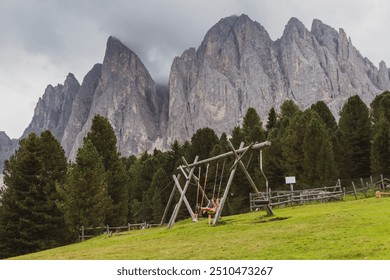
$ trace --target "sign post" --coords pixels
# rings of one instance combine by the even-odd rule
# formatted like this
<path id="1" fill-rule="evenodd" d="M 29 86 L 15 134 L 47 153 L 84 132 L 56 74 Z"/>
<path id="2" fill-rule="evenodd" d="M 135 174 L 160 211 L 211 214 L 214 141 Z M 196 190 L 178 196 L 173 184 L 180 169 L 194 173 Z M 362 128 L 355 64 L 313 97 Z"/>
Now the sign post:
<path id="1" fill-rule="evenodd" d="M 293 184 L 297 183 L 296 182 L 296 180 L 295 176 L 288 176 L 284 178 L 286 179 L 285 180 L 286 184 L 289 184 L 290 186 L 291 192 L 293 192 Z"/>

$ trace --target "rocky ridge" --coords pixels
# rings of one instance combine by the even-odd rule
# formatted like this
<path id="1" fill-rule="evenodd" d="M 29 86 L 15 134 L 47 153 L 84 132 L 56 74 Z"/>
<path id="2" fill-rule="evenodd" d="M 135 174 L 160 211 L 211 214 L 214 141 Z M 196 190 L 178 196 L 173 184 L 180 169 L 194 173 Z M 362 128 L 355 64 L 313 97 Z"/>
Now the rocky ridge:
<path id="1" fill-rule="evenodd" d="M 0 171 L 4 169 L 3 168 L 4 161 L 8 159 L 14 152 L 18 145 L 18 140 L 14 139 L 10 139 L 4 131 L 0 131 Z"/>
<path id="2" fill-rule="evenodd" d="M 48 86 L 37 104 L 32 121 L 22 137 L 26 136 L 31 132 L 39 133 L 48 128 L 62 144 L 68 157 L 73 160 L 95 115 L 99 114 L 109 119 L 117 136 L 119 151 L 124 155 L 137 154 L 156 147 L 162 149 L 167 148 L 176 139 L 183 141 L 189 139 L 198 128 L 211 127 L 218 133 L 227 132 L 241 123 L 244 114 L 249 107 L 255 107 L 265 121 L 271 107 L 278 108 L 285 99 L 292 99 L 303 109 L 320 100 L 325 101 L 336 116 L 344 103 L 350 96 L 357 94 L 368 104 L 378 93 L 390 89 L 389 70 L 383 60 L 377 68 L 355 48 L 343 29 L 336 30 L 318 20 L 314 20 L 310 32 L 298 19 L 293 18 L 288 22 L 280 39 L 273 41 L 263 26 L 245 15 L 223 18 L 208 31 L 198 49 L 190 48 L 174 59 L 171 69 L 168 88 L 158 87 L 138 56 L 117 39 L 109 37 L 103 63 L 95 65 L 85 77 L 81 85 L 72 74 L 68 75 L 63 85 Z M 1 163 L 16 146 L 15 140 L 10 142 L 4 137 L 0 137 Z"/>
<path id="3" fill-rule="evenodd" d="M 265 28 L 245 15 L 225 18 L 212 27 L 197 50 L 193 48 L 186 50 L 181 57 L 176 57 L 173 63 L 169 81 L 170 89 L 170 103 L 168 137 L 168 143 L 177 138 L 182 141 L 189 138 L 197 129 L 206 126 L 214 128 L 218 134 L 229 130 L 241 122 L 243 115 L 250 106 L 257 109 L 264 121 L 271 107 L 278 108 L 285 99 L 292 99 L 303 109 L 320 100 L 325 101 L 336 116 L 344 103 L 351 96 L 357 94 L 367 103 L 371 102 L 375 95 L 384 90 L 389 89 L 390 83 L 389 70 L 382 61 L 379 70 L 353 46 L 343 29 L 338 31 L 318 20 L 314 20 L 310 32 L 297 18 L 292 18 L 288 23 L 281 38 L 272 42 Z"/>

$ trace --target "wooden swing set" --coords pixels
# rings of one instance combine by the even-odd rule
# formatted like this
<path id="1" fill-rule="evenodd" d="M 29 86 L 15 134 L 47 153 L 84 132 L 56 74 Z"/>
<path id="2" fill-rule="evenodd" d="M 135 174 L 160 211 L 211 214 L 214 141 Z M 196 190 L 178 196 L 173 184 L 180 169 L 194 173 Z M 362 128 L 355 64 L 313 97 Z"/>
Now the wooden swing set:
<path id="1" fill-rule="evenodd" d="M 176 188 L 180 194 L 180 198 L 178 202 L 175 206 L 169 221 L 167 228 L 170 229 L 174 225 L 182 203 L 184 203 L 193 221 L 198 221 L 198 216 L 207 212 L 209 224 L 211 224 L 211 217 L 214 215 L 213 226 L 217 225 L 229 193 L 230 188 L 238 166 L 240 166 L 253 190 L 257 194 L 261 197 L 261 195 L 242 160 L 244 156 L 250 151 L 259 150 L 272 144 L 268 141 L 249 145 L 245 147 L 243 141 L 236 150 L 228 138 L 227 142 L 231 151 L 217 156 L 198 161 L 199 157 L 196 156 L 194 162 L 189 164 L 183 156 L 181 159 L 183 163 L 177 169 L 182 173 L 177 175 L 173 175 L 174 185 L 163 215 L 161 222 L 162 225 L 172 203 Z M 216 174 L 214 181 L 214 186 L 211 199 L 208 198 L 206 192 L 208 172 L 210 163 L 217 161 Z M 186 193 L 192 181 L 197 185 L 197 193 L 195 210 L 194 212 L 186 196 Z M 226 164 L 226 159 L 232 156 L 236 159 L 230 169 L 230 174 L 223 193 L 223 197 L 220 197 Z M 266 211 L 268 215 L 274 215 L 270 206 L 268 197 L 264 197 L 263 203 L 263 207 Z M 207 164 L 203 184 L 201 181 L 201 166 Z M 218 185 L 218 178 L 219 160 L 224 159 L 221 170 L 221 173 Z M 185 178 L 185 183 L 183 187 L 179 183 L 182 174 Z M 262 164 L 260 163 L 260 171 L 268 182 L 262 169 Z M 197 167 L 199 168 L 199 172 L 198 177 L 194 174 Z M 266 192 L 268 195 L 268 185 L 266 182 Z M 199 197 L 201 193 L 201 200 L 199 204 Z M 206 206 L 204 207 L 204 202 Z"/>

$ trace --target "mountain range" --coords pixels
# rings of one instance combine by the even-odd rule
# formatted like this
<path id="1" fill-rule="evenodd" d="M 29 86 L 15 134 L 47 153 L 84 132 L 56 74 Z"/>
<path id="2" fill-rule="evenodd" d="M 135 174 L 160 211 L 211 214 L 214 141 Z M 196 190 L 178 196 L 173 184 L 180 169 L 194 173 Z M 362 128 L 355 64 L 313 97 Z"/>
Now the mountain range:
<path id="1" fill-rule="evenodd" d="M 390 73 L 384 61 L 380 63 L 378 68 L 355 48 L 343 29 L 336 30 L 317 19 L 313 20 L 310 32 L 297 18 L 290 18 L 280 39 L 272 40 L 263 26 L 245 15 L 223 18 L 209 30 L 198 48 L 189 48 L 173 60 L 168 86 L 157 85 L 138 56 L 115 37 L 109 37 L 103 63 L 94 65 L 80 84 L 73 74 L 69 73 L 63 84 L 49 85 L 37 103 L 31 123 L 24 132 L 22 138 L 33 132 L 40 133 L 48 128 L 61 143 L 69 159 L 73 160 L 91 124 L 93 117 L 98 114 L 108 118 L 118 139 L 118 148 L 122 155 L 139 154 L 146 150 L 167 149 L 176 138 L 180 142 L 189 139 L 198 128 L 212 127 L 217 133 L 228 132 L 241 123 L 244 115 L 249 107 L 255 107 L 264 122 L 271 107 L 278 109 L 285 99 L 293 99 L 303 110 L 321 99 L 327 104 L 336 117 L 346 100 L 353 95 L 359 95 L 368 105 L 377 94 L 390 89 Z M 18 140 L 10 139 L 4 132 L 0 132 L 0 170 L 3 163 L 17 148 Z"/>

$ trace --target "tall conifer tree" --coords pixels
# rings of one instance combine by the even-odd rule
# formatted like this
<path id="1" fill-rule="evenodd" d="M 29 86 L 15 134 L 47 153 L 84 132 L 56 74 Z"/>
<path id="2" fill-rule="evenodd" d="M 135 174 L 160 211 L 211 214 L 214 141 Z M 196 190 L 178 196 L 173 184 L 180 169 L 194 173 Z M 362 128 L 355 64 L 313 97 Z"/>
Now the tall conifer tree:
<path id="1" fill-rule="evenodd" d="M 383 118 L 376 126 L 376 130 L 373 139 L 371 153 L 371 170 L 373 174 L 378 175 L 380 174 L 390 176 L 390 125 L 388 121 Z"/>
<path id="2" fill-rule="evenodd" d="M 110 199 L 108 195 L 105 171 L 102 158 L 94 146 L 90 141 L 86 140 L 83 146 L 78 151 L 75 163 L 71 166 L 68 174 L 67 183 L 60 189 L 63 199 L 61 208 L 65 215 L 65 220 L 73 234 L 77 237 L 80 226 L 89 227 L 96 227 L 103 226 L 105 221 L 108 206 Z"/>
<path id="3" fill-rule="evenodd" d="M 86 140 L 90 141 L 95 147 L 97 151 L 102 158 L 105 171 L 107 177 L 108 193 L 111 198 L 112 202 L 107 214 L 105 222 L 110 225 L 117 226 L 127 224 L 128 204 L 128 188 L 126 185 L 127 180 L 126 175 L 126 171 L 117 149 L 117 140 L 113 129 L 107 118 L 97 115 L 92 121 L 91 131 L 86 135 Z"/>
<path id="4" fill-rule="evenodd" d="M 66 173 L 66 159 L 64 153 L 57 140 L 48 131 L 42 133 L 41 138 L 33 133 L 26 138 L 21 140 L 19 149 L 5 162 L 4 175 L 4 182 L 7 187 L 2 193 L 1 197 L 0 218 L 0 257 L 6 257 L 39 251 L 64 244 L 67 240 L 67 232 L 64 226 L 63 216 L 57 207 L 59 197 L 55 185 L 63 183 Z"/>
<path id="5" fill-rule="evenodd" d="M 341 175 L 345 178 L 351 178 L 368 177 L 370 174 L 371 130 L 371 125 L 368 108 L 364 102 L 357 95 L 349 98 L 347 102 L 344 105 L 340 113 L 339 127 L 340 129 L 342 139 L 341 144 L 343 148 L 344 154 L 343 164 L 340 165 L 342 171 Z"/>

